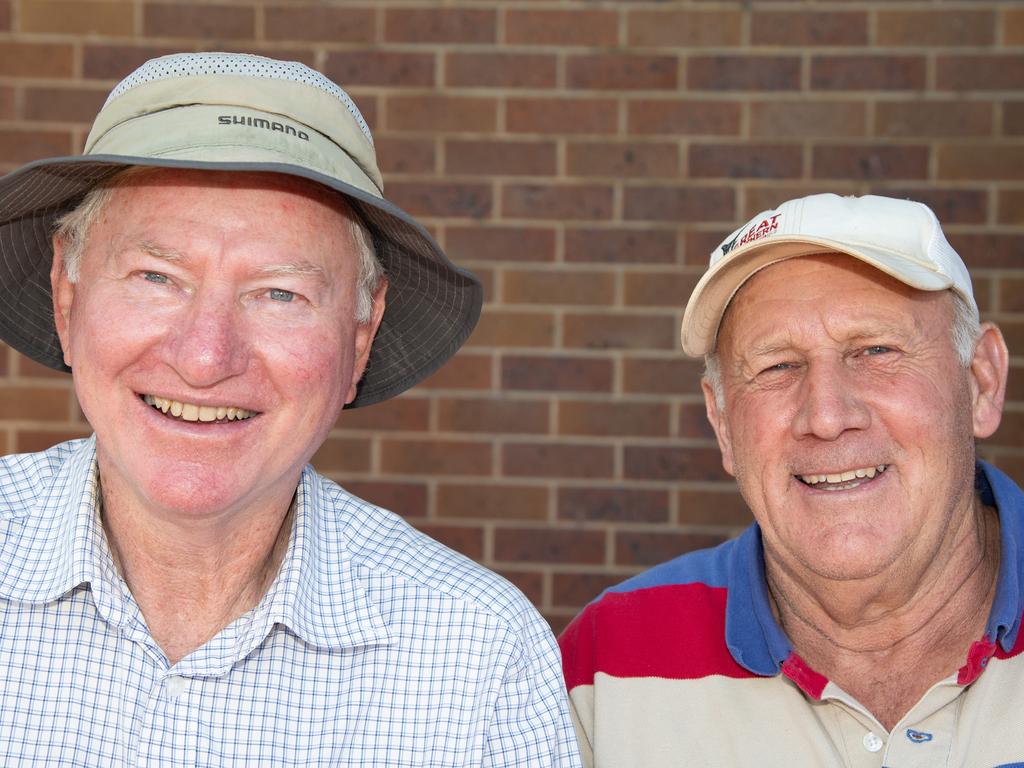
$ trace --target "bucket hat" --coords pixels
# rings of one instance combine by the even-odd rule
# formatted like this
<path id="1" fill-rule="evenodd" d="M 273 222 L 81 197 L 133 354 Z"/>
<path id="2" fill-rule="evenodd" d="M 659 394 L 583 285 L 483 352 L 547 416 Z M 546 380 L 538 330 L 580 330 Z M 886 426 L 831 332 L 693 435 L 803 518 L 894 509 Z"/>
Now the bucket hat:
<path id="1" fill-rule="evenodd" d="M 389 281 L 386 309 L 355 399 L 347 407 L 362 406 L 392 398 L 434 372 L 459 349 L 477 323 L 482 303 L 482 286 L 472 274 L 453 265 L 425 229 L 397 206 L 385 199 L 371 133 L 352 98 L 322 74 L 300 63 L 234 53 L 181 53 L 149 60 L 115 87 L 97 116 L 81 155 L 37 160 L 0 179 L 0 339 L 47 367 L 68 372 L 54 326 L 49 273 L 52 262 L 52 235 L 55 220 L 78 204 L 90 189 L 130 166 L 283 173 L 311 180 L 339 192 L 372 233 L 377 254 Z"/>
<path id="2" fill-rule="evenodd" d="M 978 315 L 969 272 L 961 258 L 948 242 L 933 211 L 921 202 L 880 196 L 844 197 L 833 194 L 819 194 L 784 202 L 775 209 L 762 212 L 729 235 L 711 255 L 709 267 L 692 292 L 681 325 L 682 348 L 690 356 L 705 355 L 715 348 L 719 326 L 730 301 L 743 284 L 761 269 L 786 259 L 833 251 L 855 257 L 911 287 L 924 291 L 955 290 Z"/>

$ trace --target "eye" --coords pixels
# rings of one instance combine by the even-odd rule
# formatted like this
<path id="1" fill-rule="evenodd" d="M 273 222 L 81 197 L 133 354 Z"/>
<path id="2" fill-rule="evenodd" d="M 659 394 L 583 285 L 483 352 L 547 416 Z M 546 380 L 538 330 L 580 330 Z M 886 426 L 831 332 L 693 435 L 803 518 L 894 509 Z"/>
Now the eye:
<path id="1" fill-rule="evenodd" d="M 776 364 L 768 366 L 762 369 L 761 373 L 771 373 L 789 370 L 795 366 L 791 363 L 785 362 L 781 362 Z"/>
<path id="2" fill-rule="evenodd" d="M 142 273 L 143 278 L 147 281 L 161 284 L 165 284 L 169 282 L 168 276 L 160 273 L 146 271 Z"/>
<path id="3" fill-rule="evenodd" d="M 287 290 L 277 288 L 273 288 L 268 291 L 269 298 L 275 301 L 284 302 L 292 302 L 295 298 L 295 293 Z"/>
<path id="4" fill-rule="evenodd" d="M 892 349 L 888 347 L 880 345 L 873 345 L 865 348 L 861 353 L 867 356 L 874 356 L 884 354 L 892 351 Z"/>

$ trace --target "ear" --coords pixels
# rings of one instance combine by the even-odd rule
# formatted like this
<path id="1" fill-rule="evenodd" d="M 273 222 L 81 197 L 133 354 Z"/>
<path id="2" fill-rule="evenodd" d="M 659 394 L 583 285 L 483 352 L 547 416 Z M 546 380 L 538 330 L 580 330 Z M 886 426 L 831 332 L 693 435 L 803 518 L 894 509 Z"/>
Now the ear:
<path id="1" fill-rule="evenodd" d="M 64 264 L 64 246 L 62 241 L 55 237 L 53 241 L 53 258 L 50 277 L 55 327 L 62 347 L 65 365 L 72 366 L 69 321 L 76 286 L 68 278 Z"/>
<path id="2" fill-rule="evenodd" d="M 1004 402 L 1008 372 L 1008 350 L 1001 332 L 998 327 L 991 323 L 982 323 L 981 334 L 976 344 L 973 358 L 969 369 L 974 433 L 976 438 L 985 438 L 991 436 L 999 426 Z"/>
<path id="3" fill-rule="evenodd" d="M 728 474 L 734 475 L 734 464 L 728 425 L 723 411 L 719 409 L 713 389 L 706 378 L 702 378 L 701 385 L 705 400 L 707 418 L 715 432 L 722 456 L 723 467 Z"/>
<path id="4" fill-rule="evenodd" d="M 373 307 L 371 319 L 365 323 L 358 325 L 355 332 L 355 358 L 350 386 L 345 399 L 346 405 L 355 399 L 359 382 L 365 370 L 375 336 L 381 322 L 386 305 L 385 298 L 388 285 L 386 280 L 382 280 L 380 285 L 373 295 Z"/>

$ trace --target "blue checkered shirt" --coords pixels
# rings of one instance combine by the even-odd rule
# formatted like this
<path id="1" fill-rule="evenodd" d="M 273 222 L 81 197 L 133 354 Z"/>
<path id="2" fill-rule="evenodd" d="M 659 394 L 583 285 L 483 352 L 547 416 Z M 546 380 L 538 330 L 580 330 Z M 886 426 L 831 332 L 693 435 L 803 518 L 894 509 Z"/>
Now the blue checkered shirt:
<path id="1" fill-rule="evenodd" d="M 62 444 L 42 453 L 10 456 L 0 461 L 0 766 L 63 766 L 577 766 L 579 759 L 565 700 L 558 653 L 548 627 L 524 597 L 502 579 L 416 531 L 396 516 L 359 500 L 307 467 L 298 486 L 294 527 L 280 573 L 260 604 L 173 666 L 151 637 L 139 608 L 114 565 L 97 513 L 97 477 L 94 439 Z"/>

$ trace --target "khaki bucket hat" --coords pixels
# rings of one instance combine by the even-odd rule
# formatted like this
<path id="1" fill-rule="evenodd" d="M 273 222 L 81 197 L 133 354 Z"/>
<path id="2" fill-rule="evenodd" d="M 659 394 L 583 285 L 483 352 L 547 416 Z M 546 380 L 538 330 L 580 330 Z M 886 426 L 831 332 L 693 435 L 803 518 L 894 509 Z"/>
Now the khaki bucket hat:
<path id="1" fill-rule="evenodd" d="M 95 120 L 82 155 L 38 160 L 0 178 L 0 339 L 47 367 L 67 372 L 54 326 L 49 278 L 54 221 L 77 204 L 91 188 L 127 168 L 136 166 L 281 173 L 312 180 L 339 192 L 372 233 L 376 250 L 389 282 L 386 309 L 356 398 L 347 407 L 363 406 L 391 398 L 433 373 L 459 349 L 477 323 L 482 303 L 482 286 L 472 274 L 453 265 L 425 229 L 385 197 L 370 130 L 349 95 L 320 73 L 300 63 L 235 53 L 183 53 L 148 60 L 113 90 Z"/>

